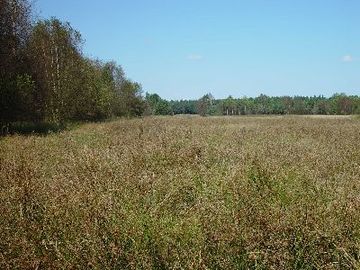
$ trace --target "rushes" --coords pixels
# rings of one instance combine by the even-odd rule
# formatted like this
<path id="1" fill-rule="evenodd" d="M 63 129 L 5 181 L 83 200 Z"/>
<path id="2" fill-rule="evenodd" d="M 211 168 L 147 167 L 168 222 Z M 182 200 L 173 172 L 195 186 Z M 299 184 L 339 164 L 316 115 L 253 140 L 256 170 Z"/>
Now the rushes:
<path id="1" fill-rule="evenodd" d="M 11 136 L 0 140 L 0 208 L 1 214 L 0 269 L 25 268 L 167 269 L 212 269 L 216 268 L 233 269 L 357 269 L 360 259 L 360 123 L 357 119 L 284 117 L 184 118 L 161 117 L 118 121 L 108 123 L 84 125 L 74 130 L 46 136 Z"/>

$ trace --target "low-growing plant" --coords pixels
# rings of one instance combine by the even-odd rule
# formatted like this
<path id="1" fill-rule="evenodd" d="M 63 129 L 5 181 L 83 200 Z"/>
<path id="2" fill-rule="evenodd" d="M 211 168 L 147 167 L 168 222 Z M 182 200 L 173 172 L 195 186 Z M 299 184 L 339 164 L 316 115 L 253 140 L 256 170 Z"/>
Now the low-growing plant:
<path id="1" fill-rule="evenodd" d="M 331 117 L 311 118 L 286 116 L 282 117 L 149 117 L 141 119 L 120 119 L 109 122 L 84 124 L 45 136 L 23 136 L 15 134 L 2 137 L 0 141 L 0 269 L 7 269 L 272 269 L 358 269 L 360 265 L 360 122 L 353 118 Z"/>

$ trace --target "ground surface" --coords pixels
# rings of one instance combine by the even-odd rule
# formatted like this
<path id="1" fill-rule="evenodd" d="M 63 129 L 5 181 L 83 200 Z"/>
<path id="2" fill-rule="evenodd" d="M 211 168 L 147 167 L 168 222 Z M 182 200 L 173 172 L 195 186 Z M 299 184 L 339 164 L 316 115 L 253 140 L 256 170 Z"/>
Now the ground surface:
<path id="1" fill-rule="evenodd" d="M 353 269 L 360 268 L 360 120 L 356 118 L 289 117 L 171 117 L 124 120 L 98 124 L 87 124 L 73 130 L 46 136 L 12 136 L 0 138 L 0 269 L 36 268 L 159 269 Z"/>

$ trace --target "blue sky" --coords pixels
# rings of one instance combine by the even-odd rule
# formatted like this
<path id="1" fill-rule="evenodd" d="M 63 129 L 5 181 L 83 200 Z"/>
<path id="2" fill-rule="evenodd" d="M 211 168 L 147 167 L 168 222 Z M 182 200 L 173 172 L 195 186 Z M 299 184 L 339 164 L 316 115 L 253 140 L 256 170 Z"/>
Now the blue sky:
<path id="1" fill-rule="evenodd" d="M 36 0 L 36 6 L 42 19 L 54 16 L 71 23 L 73 27 L 81 32 L 85 40 L 84 51 L 86 55 L 106 60 L 115 60 L 123 67 L 128 77 L 142 84 L 144 91 L 155 92 L 167 99 L 198 98 L 210 91 L 216 98 L 248 96 L 256 96 L 262 93 L 269 95 L 322 95 L 329 96 L 336 92 L 344 92 L 348 94 L 360 94 L 360 1 L 356 0 L 216 0 L 104 0 L 100 1 L 78 0 Z"/>

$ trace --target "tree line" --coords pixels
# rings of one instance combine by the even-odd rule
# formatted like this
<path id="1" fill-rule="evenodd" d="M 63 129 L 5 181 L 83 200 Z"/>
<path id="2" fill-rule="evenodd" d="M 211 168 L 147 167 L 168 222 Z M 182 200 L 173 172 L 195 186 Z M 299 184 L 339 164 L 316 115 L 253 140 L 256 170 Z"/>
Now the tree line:
<path id="1" fill-rule="evenodd" d="M 190 100 L 166 101 L 156 94 L 146 94 L 146 100 L 152 101 L 148 103 L 152 109 L 151 113 L 160 115 L 179 114 L 198 114 L 203 116 L 210 115 L 241 115 L 264 114 L 277 114 L 282 115 L 287 114 L 310 115 L 341 115 L 360 114 L 360 97 L 356 95 L 349 96 L 343 93 L 335 94 L 331 97 L 317 96 L 307 97 L 309 96 L 297 96 L 291 97 L 289 96 L 273 97 L 262 94 L 257 97 L 252 97 L 234 98 L 231 96 L 225 99 L 216 99 L 209 93 L 197 100 Z"/>
<path id="2" fill-rule="evenodd" d="M 84 42 L 80 33 L 67 22 L 63 22 L 56 18 L 41 20 L 34 19 L 31 3 L 27 0 L 0 0 L 0 132 L 9 127 L 13 123 L 23 122 L 63 124 L 68 121 L 100 120 L 115 116 L 127 116 L 189 114 L 212 115 L 282 114 L 351 114 L 360 113 L 360 102 L 358 96 L 348 96 L 344 94 L 336 94 L 329 98 L 321 96 L 307 97 L 271 97 L 263 95 L 253 98 L 234 98 L 230 96 L 225 99 L 216 99 L 210 94 L 206 94 L 198 100 L 175 100 L 168 101 L 162 98 L 157 94 L 142 94 L 142 88 L 140 84 L 132 81 L 126 77 L 122 68 L 114 61 L 106 62 L 84 56 L 82 49 Z"/>
<path id="3" fill-rule="evenodd" d="M 34 21 L 31 3 L 27 0 L 0 0 L 0 127 L 4 128 L 12 123 L 21 121 L 42 122 L 61 124 L 66 121 L 79 120 L 99 120 L 114 116 L 138 116 L 143 114 L 146 106 L 142 93 L 141 85 L 126 78 L 121 66 L 114 62 L 105 62 L 84 56 L 82 50 L 83 40 L 80 33 L 67 22 L 63 22 L 55 18 Z"/>

